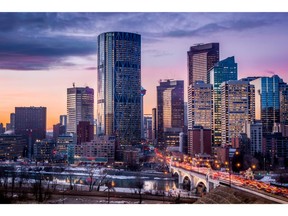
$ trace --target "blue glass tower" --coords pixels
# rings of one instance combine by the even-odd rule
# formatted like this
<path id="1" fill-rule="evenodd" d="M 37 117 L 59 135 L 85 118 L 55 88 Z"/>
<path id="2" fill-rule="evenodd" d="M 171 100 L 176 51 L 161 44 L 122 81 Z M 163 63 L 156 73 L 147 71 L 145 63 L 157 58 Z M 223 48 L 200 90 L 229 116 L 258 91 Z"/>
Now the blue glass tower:
<path id="1" fill-rule="evenodd" d="M 252 84 L 255 86 L 255 120 L 262 120 L 263 131 L 263 135 L 265 135 L 273 132 L 273 127 L 275 123 L 280 123 L 280 95 L 279 90 L 280 92 L 280 83 L 283 83 L 283 80 L 279 76 L 275 75 L 271 77 L 261 77 L 250 82 Z"/>
<path id="2" fill-rule="evenodd" d="M 237 64 L 235 61 L 234 55 L 225 59 L 215 64 L 213 68 L 209 71 L 210 78 L 209 80 L 213 87 L 213 135 L 212 133 L 213 139 L 213 145 L 218 147 L 221 143 L 221 87 L 221 83 L 231 80 L 237 80 L 238 73 L 237 68 Z"/>
<path id="3" fill-rule="evenodd" d="M 97 107 L 98 135 L 116 135 L 118 141 L 120 145 L 130 145 L 134 143 L 140 142 L 141 134 L 141 37 L 139 34 L 124 32 L 106 32 L 108 33 L 103 33 L 98 36 L 98 70 Z"/>

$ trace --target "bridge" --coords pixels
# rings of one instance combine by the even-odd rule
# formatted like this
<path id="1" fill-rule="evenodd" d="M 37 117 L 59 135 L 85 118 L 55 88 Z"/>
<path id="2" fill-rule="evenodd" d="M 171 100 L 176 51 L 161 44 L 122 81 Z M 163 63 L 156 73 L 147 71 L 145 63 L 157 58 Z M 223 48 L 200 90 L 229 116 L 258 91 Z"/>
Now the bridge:
<path id="1" fill-rule="evenodd" d="M 190 164 L 186 163 L 181 163 L 169 161 L 169 170 L 174 176 L 178 176 L 178 187 L 185 190 L 190 191 L 194 191 L 199 194 L 207 193 L 213 189 L 219 186 L 226 186 L 264 198 L 272 201 L 277 203 L 288 204 L 288 188 L 281 188 L 269 185 L 269 184 L 254 180 L 250 179 L 246 179 L 238 175 L 234 175 L 230 173 L 217 171 L 206 167 L 194 167 Z"/>
<path id="2" fill-rule="evenodd" d="M 178 176 L 178 182 L 179 188 L 184 189 L 190 191 L 195 191 L 200 194 L 203 193 L 208 192 L 212 189 L 215 188 L 220 185 L 220 181 L 216 179 L 212 179 L 208 169 L 207 168 L 198 168 L 198 172 L 197 170 L 188 170 L 184 168 L 178 166 L 178 167 L 171 163 L 170 162 L 169 170 L 173 175 L 174 176 Z M 203 173 L 203 169 L 205 169 L 205 173 Z"/>

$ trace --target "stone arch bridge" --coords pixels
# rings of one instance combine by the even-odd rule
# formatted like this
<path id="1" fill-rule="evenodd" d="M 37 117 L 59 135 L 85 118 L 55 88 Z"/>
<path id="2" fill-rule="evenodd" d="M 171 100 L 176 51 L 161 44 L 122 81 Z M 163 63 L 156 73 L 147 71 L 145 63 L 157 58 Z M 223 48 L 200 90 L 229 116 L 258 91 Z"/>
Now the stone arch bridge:
<path id="1" fill-rule="evenodd" d="M 174 176 L 178 176 L 178 184 L 180 189 L 184 189 L 188 191 L 193 191 L 193 190 L 200 194 L 203 193 L 209 192 L 210 190 L 219 186 L 219 181 L 214 179 L 211 179 L 207 173 L 207 175 L 199 172 L 187 170 L 179 167 L 174 166 L 170 164 L 169 169 L 169 170 Z"/>

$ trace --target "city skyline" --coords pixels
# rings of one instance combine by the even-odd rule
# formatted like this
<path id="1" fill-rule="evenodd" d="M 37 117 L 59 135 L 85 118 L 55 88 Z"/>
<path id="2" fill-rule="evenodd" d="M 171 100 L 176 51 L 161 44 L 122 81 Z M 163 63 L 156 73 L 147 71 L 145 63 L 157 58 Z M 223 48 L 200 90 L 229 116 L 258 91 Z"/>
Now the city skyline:
<path id="1" fill-rule="evenodd" d="M 5 124 L 9 122 L 10 115 L 16 106 L 40 106 L 47 107 L 47 129 L 52 129 L 52 125 L 58 123 L 60 115 L 66 114 L 66 89 L 71 88 L 74 81 L 78 87 L 88 86 L 96 90 L 97 86 L 97 36 L 103 32 L 118 31 L 136 32 L 142 36 L 142 60 L 141 65 L 142 85 L 147 91 L 144 97 L 144 114 L 152 114 L 152 108 L 156 107 L 156 87 L 160 79 L 167 79 L 184 80 L 185 101 L 187 101 L 187 52 L 192 45 L 200 43 L 220 43 L 220 61 L 232 55 L 238 64 L 238 79 L 249 76 L 267 76 L 271 78 L 271 74 L 277 74 L 287 83 L 288 75 L 286 69 L 288 64 L 286 60 L 288 45 L 285 41 L 288 31 L 285 27 L 288 22 L 288 13 L 200 13 L 196 12 L 186 13 L 98 13 L 0 13 L 1 42 L 0 47 L 0 75 L 1 79 L 0 94 L 1 99 L 0 110 L 1 115 L 0 122 Z"/>

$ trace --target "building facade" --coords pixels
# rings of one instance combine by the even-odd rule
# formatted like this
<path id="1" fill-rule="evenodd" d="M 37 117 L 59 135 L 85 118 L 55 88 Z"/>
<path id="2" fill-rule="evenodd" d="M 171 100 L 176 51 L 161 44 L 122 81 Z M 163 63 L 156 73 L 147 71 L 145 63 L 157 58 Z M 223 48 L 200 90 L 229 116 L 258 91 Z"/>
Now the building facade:
<path id="1" fill-rule="evenodd" d="M 204 81 L 205 83 L 209 83 L 209 76 L 208 72 L 214 65 L 216 63 L 219 61 L 219 43 L 209 43 L 207 44 L 200 44 L 193 46 L 191 46 L 189 51 L 187 52 L 188 62 L 188 86 L 192 85 L 195 81 Z"/>
<path id="2" fill-rule="evenodd" d="M 144 139 L 146 139 L 146 141 L 152 141 L 152 115 L 150 114 L 145 114 L 144 117 L 143 125 L 144 135 Z"/>
<path id="3" fill-rule="evenodd" d="M 244 130 L 244 133 L 246 133 L 248 138 L 249 138 L 249 145 L 250 153 L 251 155 L 255 155 L 255 153 L 263 153 L 262 140 L 262 135 L 263 137 L 262 130 L 262 122 L 260 121 L 255 121 L 255 120 L 251 122 L 246 122 Z"/>
<path id="4" fill-rule="evenodd" d="M 255 112 L 255 103 L 254 105 L 255 97 L 255 93 L 254 86 L 249 84 L 249 82 L 239 81 L 226 81 L 221 84 L 221 128 L 222 142 L 222 146 L 228 146 L 232 145 L 232 139 L 239 137 L 240 133 L 242 133 L 244 128 L 245 122 L 250 122 L 254 120 Z"/>
<path id="5" fill-rule="evenodd" d="M 42 161 L 47 160 L 49 161 L 52 160 L 53 156 L 53 151 L 55 150 L 56 146 L 56 142 L 53 140 L 37 140 L 34 144 L 33 146 L 34 150 L 34 154 L 33 158 L 38 161 Z"/>
<path id="6" fill-rule="evenodd" d="M 45 107 L 15 107 L 15 134 L 18 135 L 24 135 L 26 138 L 28 145 L 27 154 L 24 156 L 31 159 L 33 154 L 33 145 L 36 140 L 41 140 L 46 138 L 46 128 L 47 108 Z"/>
<path id="7" fill-rule="evenodd" d="M 206 154 L 211 155 L 212 149 L 212 140 L 211 138 L 212 134 L 212 130 L 210 129 L 206 129 L 201 126 L 195 126 L 192 130 L 188 130 L 188 155 L 192 156 L 193 157 L 197 154 Z"/>
<path id="8" fill-rule="evenodd" d="M 213 102 L 212 97 L 213 93 L 212 86 L 211 84 L 207 84 L 202 81 L 197 81 L 193 84 L 195 85 L 190 85 L 188 89 L 189 107 L 190 113 L 188 121 L 188 129 L 192 130 L 194 126 L 202 126 L 203 128 L 212 129 L 213 125 L 212 126 L 213 109 L 212 111 L 213 106 Z"/>
<path id="9" fill-rule="evenodd" d="M 220 86 L 223 82 L 231 80 L 237 80 L 238 74 L 238 68 L 234 56 L 225 59 L 215 64 L 211 70 L 209 70 L 209 83 L 212 84 L 213 92 L 213 132 L 212 136 L 213 136 L 212 142 L 213 144 L 213 148 L 221 145 L 221 88 Z"/>
<path id="10" fill-rule="evenodd" d="M 275 124 L 280 123 L 280 97 L 279 84 L 284 82 L 279 76 L 275 75 L 271 77 L 261 77 L 250 82 L 251 84 L 255 86 L 255 120 L 262 120 L 263 132 L 263 136 L 273 132 L 273 128 Z"/>
<path id="11" fill-rule="evenodd" d="M 97 92 L 97 116 L 99 135 L 115 135 L 120 145 L 129 145 L 140 142 L 141 138 L 141 37 L 139 34 L 124 32 L 106 32 L 108 33 L 103 33 L 98 36 L 98 75 L 97 80 L 98 85 Z"/>
<path id="12" fill-rule="evenodd" d="M 96 158 L 107 158 L 109 162 L 110 162 L 114 161 L 115 157 L 115 144 L 116 140 L 114 136 L 98 136 L 93 140 L 89 142 L 85 142 L 80 145 L 77 144 L 75 148 L 75 157 L 78 158 L 85 158 L 89 157 Z"/>
<path id="13" fill-rule="evenodd" d="M 172 147 L 179 146 L 179 133 L 184 131 L 184 81 L 180 80 L 165 80 L 160 82 L 160 84 L 157 88 L 157 111 L 158 109 L 157 117 L 158 127 L 157 134 L 157 138 L 158 144 L 160 148 Z"/>
<path id="14" fill-rule="evenodd" d="M 27 145 L 28 147 L 27 138 L 26 140 L 25 136 L 19 135 L 6 134 L 3 134 L 1 135 L 0 136 L 0 159 L 7 159 L 12 160 L 19 157 L 22 157 L 25 152 L 25 148 L 27 151 Z"/>
<path id="15" fill-rule="evenodd" d="M 80 144 L 84 142 L 90 142 L 94 137 L 94 125 L 93 125 L 88 121 L 80 121 L 77 126 L 77 144 Z"/>
<path id="16" fill-rule="evenodd" d="M 67 133 L 77 133 L 77 126 L 80 121 L 89 121 L 92 125 L 94 122 L 94 89 L 87 87 L 76 87 L 73 83 L 73 88 L 68 88 L 67 91 Z M 64 125 L 65 124 L 65 120 L 63 120 Z"/>

